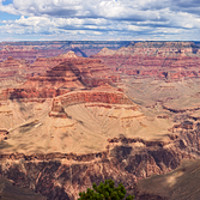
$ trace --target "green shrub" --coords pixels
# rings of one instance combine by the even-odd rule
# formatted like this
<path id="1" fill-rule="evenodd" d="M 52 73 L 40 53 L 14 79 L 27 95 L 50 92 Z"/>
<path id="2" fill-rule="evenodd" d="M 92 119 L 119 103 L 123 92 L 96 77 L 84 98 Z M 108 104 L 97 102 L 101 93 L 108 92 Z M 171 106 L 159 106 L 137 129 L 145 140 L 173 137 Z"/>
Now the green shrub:
<path id="1" fill-rule="evenodd" d="M 80 198 L 77 200 L 124 200 L 122 199 L 129 200 L 133 200 L 134 198 L 135 197 L 130 195 L 126 197 L 126 191 L 123 185 L 121 184 L 119 184 L 116 188 L 114 181 L 110 180 L 106 180 L 104 183 L 102 182 L 97 186 L 94 182 L 93 187 L 93 189 L 88 188 L 86 192 L 80 192 L 79 194 Z"/>

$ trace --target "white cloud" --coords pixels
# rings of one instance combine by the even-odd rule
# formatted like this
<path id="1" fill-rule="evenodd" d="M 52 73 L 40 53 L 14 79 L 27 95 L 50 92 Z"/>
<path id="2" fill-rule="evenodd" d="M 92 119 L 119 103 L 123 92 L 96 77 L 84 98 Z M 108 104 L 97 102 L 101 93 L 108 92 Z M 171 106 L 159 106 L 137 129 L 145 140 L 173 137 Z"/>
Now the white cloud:
<path id="1" fill-rule="evenodd" d="M 14 20 L 6 20 L 2 21 L 0 36 L 4 34 L 10 34 L 17 35 L 30 34 L 44 36 L 46 35 L 50 37 L 50 35 L 60 38 L 60 34 L 73 35 L 81 36 L 81 38 L 92 37 L 106 37 L 103 39 L 130 38 L 135 39 L 143 37 L 144 38 L 169 38 L 171 33 L 171 39 L 177 35 L 178 38 L 188 39 L 196 37 L 197 38 L 200 26 L 200 11 L 200 3 L 196 0 L 161 0 L 140 0 L 136 1 L 130 0 L 84 0 L 86 1 L 77 0 L 13 0 L 13 3 L 4 6 L 0 0 L 0 11 L 6 12 L 12 14 L 22 16 L 18 19 Z"/>

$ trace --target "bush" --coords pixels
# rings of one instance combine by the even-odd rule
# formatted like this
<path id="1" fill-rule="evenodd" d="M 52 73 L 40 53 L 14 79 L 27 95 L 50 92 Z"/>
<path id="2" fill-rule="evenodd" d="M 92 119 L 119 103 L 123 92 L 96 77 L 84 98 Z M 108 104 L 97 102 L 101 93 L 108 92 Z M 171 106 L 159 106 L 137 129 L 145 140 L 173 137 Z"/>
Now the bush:
<path id="1" fill-rule="evenodd" d="M 77 200 L 124 200 L 122 199 L 129 200 L 133 200 L 134 198 L 135 197 L 130 195 L 126 197 L 126 191 L 123 185 L 121 184 L 119 184 L 116 188 L 114 181 L 110 180 L 106 180 L 104 183 L 102 182 L 97 186 L 94 182 L 93 187 L 93 189 L 88 188 L 86 192 L 80 192 L 79 194 L 80 198 Z"/>

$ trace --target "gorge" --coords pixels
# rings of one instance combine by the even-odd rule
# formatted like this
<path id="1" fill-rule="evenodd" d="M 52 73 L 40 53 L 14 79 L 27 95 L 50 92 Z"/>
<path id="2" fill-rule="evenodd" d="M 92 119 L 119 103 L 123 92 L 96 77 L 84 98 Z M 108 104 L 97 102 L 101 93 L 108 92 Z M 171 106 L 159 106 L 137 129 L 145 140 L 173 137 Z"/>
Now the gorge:
<path id="1" fill-rule="evenodd" d="M 192 42 L 37 42 L 18 42 L 14 43 L 0 43 L 0 172 L 1 178 L 11 181 L 15 186 L 33 190 L 38 199 L 57 200 L 74 200 L 78 198 L 78 193 L 87 189 L 94 182 L 98 183 L 103 180 L 111 178 L 117 183 L 122 182 L 130 194 L 135 193 L 137 199 L 168 200 L 198 199 L 199 192 L 196 186 L 191 193 L 181 186 L 195 170 L 199 170 L 198 166 L 200 155 L 200 68 L 200 49 L 199 44 Z M 196 179 L 189 184 L 200 186 Z M 155 189 L 160 182 L 163 186 L 159 191 Z M 186 196 L 180 196 L 185 190 Z"/>

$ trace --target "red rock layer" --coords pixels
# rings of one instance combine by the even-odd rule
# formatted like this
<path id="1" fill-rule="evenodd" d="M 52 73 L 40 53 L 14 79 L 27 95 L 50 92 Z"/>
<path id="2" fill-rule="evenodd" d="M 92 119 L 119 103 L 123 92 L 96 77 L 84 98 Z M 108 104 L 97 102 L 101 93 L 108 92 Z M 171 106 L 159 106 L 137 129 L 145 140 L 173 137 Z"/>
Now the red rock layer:
<path id="1" fill-rule="evenodd" d="M 72 59 L 72 60 L 77 58 L 78 60 L 78 56 L 72 51 L 67 52 L 69 53 L 58 55 L 60 56 L 51 57 L 37 58 L 34 63 L 33 62 L 30 66 L 30 72 L 32 72 L 32 75 L 40 75 L 44 73 L 48 70 L 49 70 L 54 67 L 60 64 L 61 63 L 66 61 Z"/>
<path id="2" fill-rule="evenodd" d="M 49 57 L 56 56 L 60 54 L 64 53 L 64 50 L 54 49 L 39 49 L 35 46 L 34 45 L 32 46 L 19 45 L 17 46 L 13 45 L 8 45 L 6 46 L 2 45 L 2 49 L 0 51 L 0 60 L 4 60 L 11 56 L 14 58 L 19 59 L 25 59 L 29 61 L 34 61 L 36 58 L 41 57 Z"/>
<path id="3" fill-rule="evenodd" d="M 16 99 L 33 99 L 33 98 L 37 100 L 37 99 L 44 98 L 53 98 L 53 97 L 61 95 L 65 93 L 66 91 L 56 89 L 52 88 L 38 88 L 40 89 L 29 87 L 31 88 L 15 88 L 7 89 L 2 91 L 0 100 L 4 100 L 11 99 L 11 100 Z"/>
<path id="4" fill-rule="evenodd" d="M 25 78 L 26 77 L 26 73 L 28 73 L 28 69 L 29 63 L 27 61 L 23 60 L 15 59 L 12 57 L 8 57 L 5 61 L 1 62 L 0 63 L 0 78 L 9 78 L 7 79 L 14 77 L 20 77 L 20 76 Z"/>
<path id="5" fill-rule="evenodd" d="M 174 80 L 184 78 L 200 78 L 200 70 L 197 68 L 200 64 L 200 52 L 194 43 L 184 42 L 141 42 L 134 45 L 122 48 L 116 51 L 112 51 L 108 49 L 104 49 L 99 53 L 93 57 L 103 60 L 106 65 L 111 66 L 113 70 L 121 74 L 133 75 L 137 77 L 152 77 L 161 79 L 165 79 Z"/>
<path id="6" fill-rule="evenodd" d="M 17 59 L 24 59 L 33 62 L 38 58 L 54 57 L 67 52 L 71 50 L 73 50 L 77 55 L 85 57 L 98 53 L 102 48 L 107 47 L 114 49 L 117 49 L 122 46 L 125 45 L 129 44 L 131 42 L 109 42 L 111 41 L 105 42 L 100 42 L 82 41 L 84 42 L 78 41 L 53 41 L 47 42 L 49 41 L 43 42 L 44 41 L 38 42 L 4 42 L 0 43 L 0 61 L 3 60 L 7 59 L 7 57 L 12 56 Z"/>
<path id="7" fill-rule="evenodd" d="M 49 70 L 43 75 L 31 77 L 27 83 L 26 82 L 27 87 L 29 85 L 43 86 L 44 84 L 48 86 L 48 85 L 52 87 L 53 86 L 57 88 L 63 87 L 67 87 L 67 88 L 80 86 L 93 87 L 100 85 L 103 83 L 109 83 L 115 81 L 117 78 L 114 76 L 109 67 L 105 66 L 100 60 L 87 58 L 75 57 L 72 53 L 66 57 L 65 56 L 61 56 L 54 58 L 43 59 L 46 60 L 45 62 L 40 64 L 42 68 L 42 66 L 47 66 L 47 68 L 56 64 L 59 63 L 58 65 Z M 47 61 L 51 61 L 50 62 L 46 64 L 44 63 Z M 38 61 L 35 62 L 38 63 Z"/>
<path id="8" fill-rule="evenodd" d="M 2 92 L 2 98 L 18 99 L 29 98 L 50 98 L 61 95 L 71 90 L 78 89 L 78 90 L 83 89 L 95 87 L 107 83 L 112 84 L 117 81 L 117 77 L 112 73 L 111 69 L 103 64 L 101 60 L 96 59 L 86 58 L 77 57 L 73 52 L 69 52 L 68 54 L 62 55 L 55 58 L 42 59 L 42 61 L 40 64 L 41 71 L 48 69 L 46 72 L 41 75 L 32 73 L 33 76 L 27 76 L 28 79 L 25 84 L 17 88 L 7 89 Z M 31 65 L 29 69 L 36 72 L 39 67 L 33 67 L 35 63 L 38 65 L 38 60 Z M 51 67 L 55 65 L 59 63 L 56 67 Z"/>
<path id="9" fill-rule="evenodd" d="M 132 101 L 126 96 L 121 92 L 117 91 L 103 91 L 93 90 L 91 91 L 78 91 L 70 92 L 60 97 L 58 97 L 61 104 L 66 107 L 71 105 L 83 103 L 98 103 L 117 104 L 132 104 Z M 54 105 L 57 106 L 57 103 L 58 100 L 54 102 Z"/>

